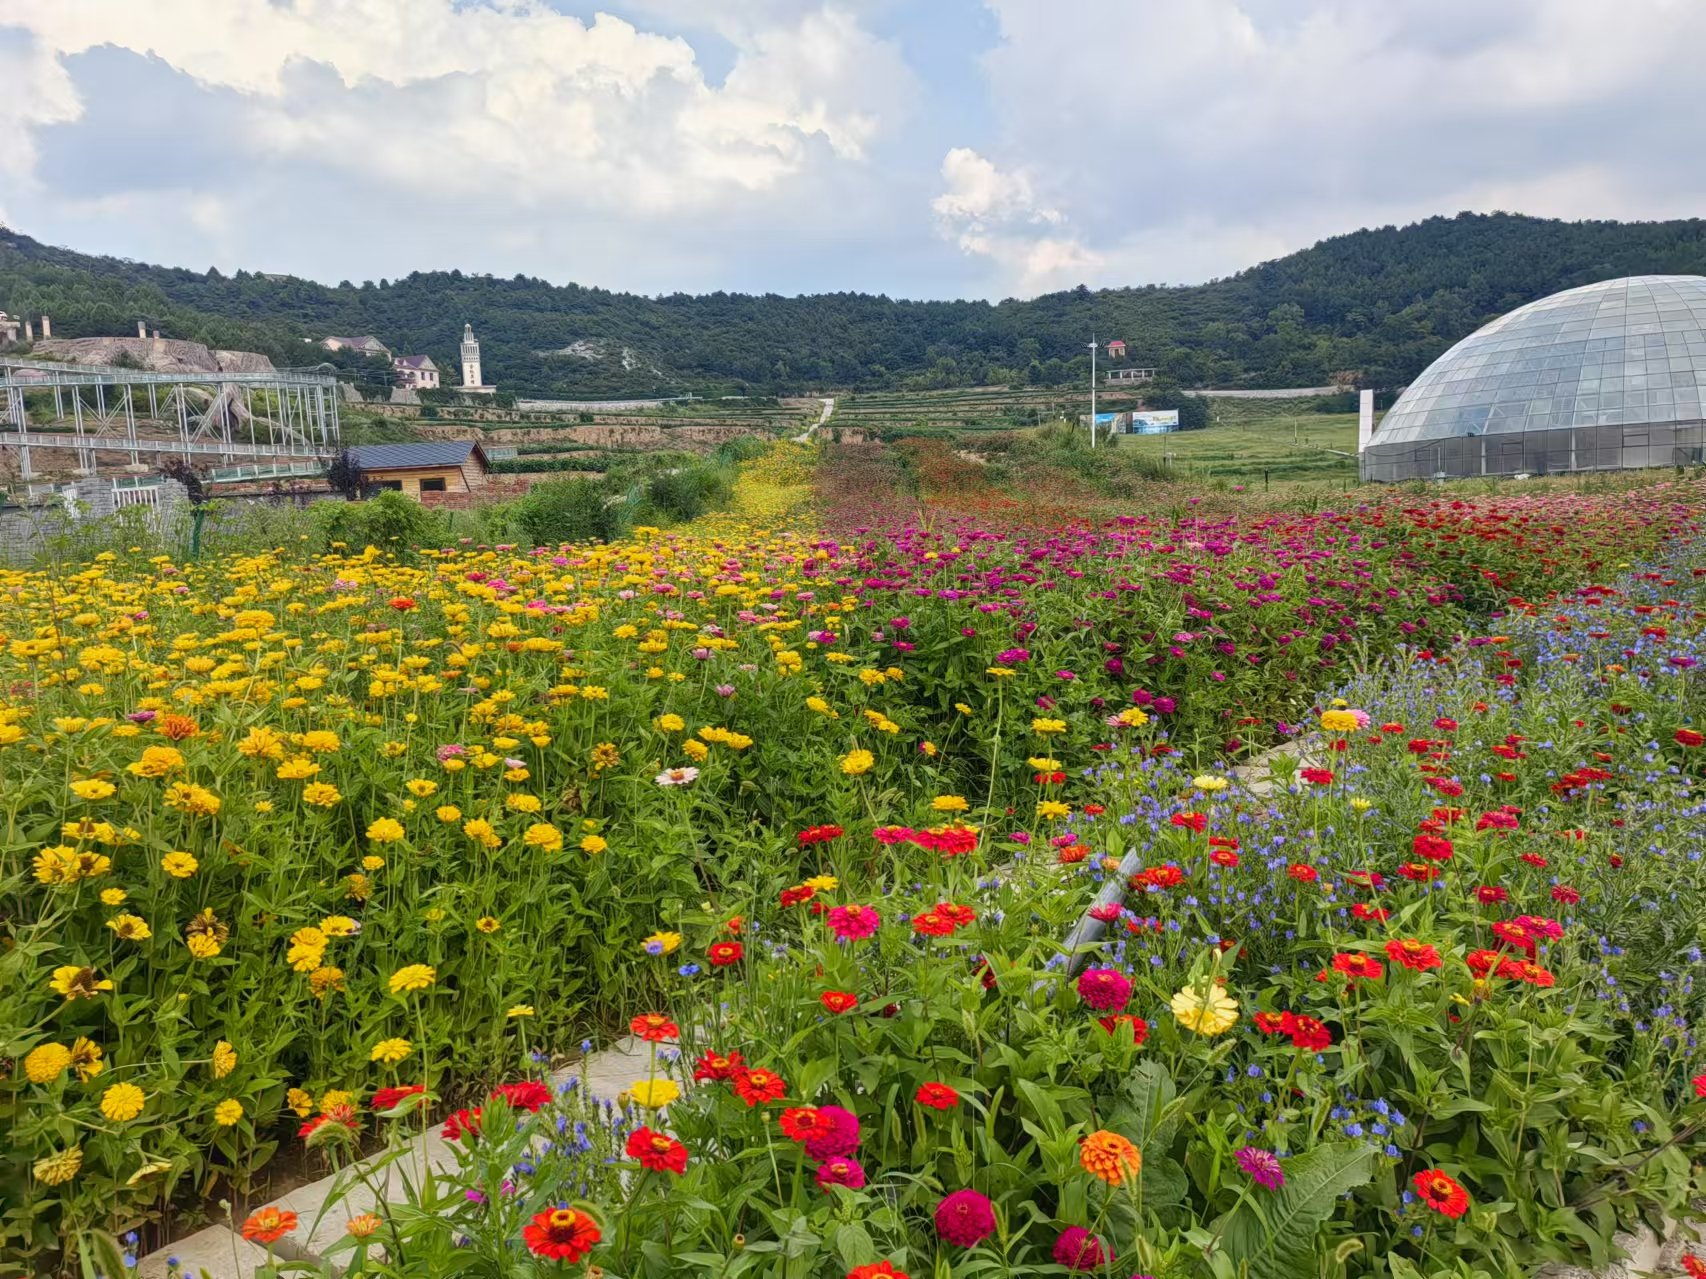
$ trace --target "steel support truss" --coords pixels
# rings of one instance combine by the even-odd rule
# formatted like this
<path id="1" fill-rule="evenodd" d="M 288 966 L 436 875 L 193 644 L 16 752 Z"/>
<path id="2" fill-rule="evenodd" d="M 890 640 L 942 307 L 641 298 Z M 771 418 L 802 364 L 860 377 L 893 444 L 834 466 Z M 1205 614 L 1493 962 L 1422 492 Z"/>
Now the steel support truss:
<path id="1" fill-rule="evenodd" d="M 102 455 L 125 455 L 131 470 L 148 469 L 143 460 L 171 456 L 212 464 L 290 459 L 330 459 L 342 448 L 335 377 L 322 371 L 281 370 L 265 373 L 158 373 L 122 368 L 0 358 L 0 448 L 16 449 L 21 480 L 35 478 L 36 449 L 74 452 L 78 471 L 96 474 Z"/>

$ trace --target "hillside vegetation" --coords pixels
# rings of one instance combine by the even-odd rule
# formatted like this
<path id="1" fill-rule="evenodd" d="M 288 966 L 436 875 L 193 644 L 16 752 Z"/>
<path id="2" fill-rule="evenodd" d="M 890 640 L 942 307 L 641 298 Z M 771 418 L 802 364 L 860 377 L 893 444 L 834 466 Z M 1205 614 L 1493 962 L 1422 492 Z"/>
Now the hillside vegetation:
<path id="1" fill-rule="evenodd" d="M 397 351 L 428 354 L 452 370 L 463 323 L 477 329 L 487 379 L 519 395 L 580 396 L 698 393 L 791 393 L 814 389 L 942 389 L 1003 383 L 1054 386 L 1084 382 L 1088 334 L 1125 339 L 1133 358 L 1185 386 L 1297 386 L 1322 384 L 1334 371 L 1357 370 L 1367 385 L 1400 386 L 1455 341 L 1498 313 L 1554 291 L 1624 274 L 1706 272 L 1706 221 L 1568 223 L 1506 214 L 1460 215 L 1402 227 L 1361 230 L 1203 286 L 1068 290 L 1030 300 L 921 302 L 850 293 L 791 297 L 722 294 L 643 297 L 518 275 L 508 280 L 444 270 L 333 287 L 291 277 L 159 267 L 57 249 L 0 227 L 0 306 L 14 313 L 53 315 L 56 337 L 129 332 L 145 316 L 167 335 L 262 351 L 284 365 L 324 358 L 304 337 L 373 333 Z"/>

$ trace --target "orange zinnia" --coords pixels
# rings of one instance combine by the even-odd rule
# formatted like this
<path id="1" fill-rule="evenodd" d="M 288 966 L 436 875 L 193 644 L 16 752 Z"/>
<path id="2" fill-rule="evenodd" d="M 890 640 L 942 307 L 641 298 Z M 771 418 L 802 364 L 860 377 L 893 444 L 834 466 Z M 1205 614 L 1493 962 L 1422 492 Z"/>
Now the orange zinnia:
<path id="1" fill-rule="evenodd" d="M 251 1213 L 243 1224 L 241 1234 L 244 1239 L 269 1245 L 297 1228 L 298 1218 L 296 1213 L 269 1206 Z"/>
<path id="2" fill-rule="evenodd" d="M 1080 1163 L 1087 1172 L 1111 1186 L 1119 1186 L 1129 1177 L 1135 1177 L 1140 1173 L 1142 1164 L 1141 1154 L 1137 1146 L 1128 1139 L 1109 1130 L 1098 1130 L 1085 1137 L 1080 1147 Z"/>

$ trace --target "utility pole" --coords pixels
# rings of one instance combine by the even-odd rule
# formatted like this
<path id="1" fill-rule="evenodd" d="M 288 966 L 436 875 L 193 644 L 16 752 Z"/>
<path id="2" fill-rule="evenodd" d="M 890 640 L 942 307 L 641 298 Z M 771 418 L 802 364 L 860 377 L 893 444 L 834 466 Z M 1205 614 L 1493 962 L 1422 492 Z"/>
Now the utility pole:
<path id="1" fill-rule="evenodd" d="M 1097 403 L 1096 398 L 1096 369 L 1097 343 L 1094 337 L 1088 345 L 1091 357 L 1090 412 L 1090 446 L 1093 450 L 1096 445 L 1096 427 L 1097 423 L 1096 412 Z"/>

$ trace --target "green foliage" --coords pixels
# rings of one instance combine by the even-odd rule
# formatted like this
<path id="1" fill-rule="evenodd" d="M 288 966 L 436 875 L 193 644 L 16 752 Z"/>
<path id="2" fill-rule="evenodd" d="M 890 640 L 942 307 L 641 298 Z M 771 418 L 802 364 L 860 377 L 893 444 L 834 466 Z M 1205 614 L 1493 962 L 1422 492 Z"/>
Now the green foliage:
<path id="1" fill-rule="evenodd" d="M 519 276 L 507 280 L 434 271 L 362 287 L 156 267 L 51 248 L 18 233 L 0 231 L 0 303 L 14 313 L 50 312 L 61 336 L 127 333 L 146 314 L 169 335 L 264 352 L 281 364 L 303 363 L 302 336 L 373 332 L 396 349 L 429 354 L 444 368 L 455 368 L 463 320 L 471 320 L 481 340 L 485 374 L 508 394 L 573 397 L 672 394 L 682 390 L 787 393 L 826 387 L 936 389 L 1008 382 L 1079 388 L 1088 382 L 1087 334 L 1124 337 L 1138 362 L 1182 386 L 1301 386 L 1325 384 L 1337 371 L 1358 371 L 1365 386 L 1401 386 L 1457 340 L 1493 316 L 1553 291 L 1620 275 L 1706 272 L 1706 223 L 1696 220 L 1646 223 L 1564 222 L 1505 214 L 1461 215 L 1350 233 L 1204 286 L 1069 290 L 1022 302 L 912 302 L 848 293 L 791 298 L 720 293 L 649 298 Z M 314 357 L 346 370 L 365 386 L 389 377 L 388 367 L 350 352 L 316 352 Z M 538 355 L 586 341 L 596 358 Z"/>
<path id="2" fill-rule="evenodd" d="M 356 551 L 370 545 L 387 552 L 405 556 L 413 554 L 415 547 L 441 545 L 447 540 L 441 514 L 398 492 L 387 491 L 361 502 L 317 501 L 310 509 L 311 538 L 317 550 L 324 552 L 339 542 Z"/>
<path id="3" fill-rule="evenodd" d="M 512 504 L 514 522 L 528 541 L 536 545 L 555 545 L 570 541 L 613 540 L 621 530 L 621 519 L 603 483 L 584 479 L 569 479 L 535 485 L 527 495 Z"/>

